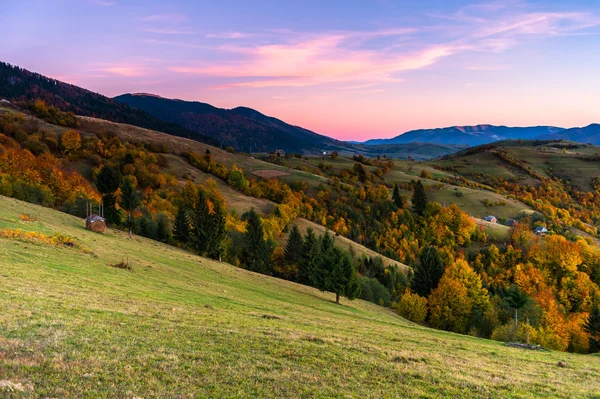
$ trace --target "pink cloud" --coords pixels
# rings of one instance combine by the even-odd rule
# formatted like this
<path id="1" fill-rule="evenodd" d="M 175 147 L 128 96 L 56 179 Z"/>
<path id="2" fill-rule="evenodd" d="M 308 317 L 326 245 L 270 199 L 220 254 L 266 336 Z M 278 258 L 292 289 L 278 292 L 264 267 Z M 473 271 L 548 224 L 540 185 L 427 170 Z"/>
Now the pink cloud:
<path id="1" fill-rule="evenodd" d="M 403 54 L 391 54 L 374 50 L 349 48 L 347 41 L 382 36 L 403 34 L 411 30 L 390 30 L 378 32 L 368 32 L 364 34 L 349 32 L 339 32 L 329 33 L 289 43 L 264 45 L 253 47 L 221 46 L 220 51 L 237 54 L 238 58 L 229 62 L 216 63 L 211 65 L 171 66 L 169 70 L 179 73 L 216 77 L 232 78 L 237 81 L 227 84 L 226 87 L 264 87 L 285 86 L 298 87 L 349 82 L 368 84 L 403 81 L 393 75 L 399 72 L 423 68 L 434 63 L 439 59 L 453 54 L 461 46 L 453 45 L 434 45 L 419 51 Z"/>

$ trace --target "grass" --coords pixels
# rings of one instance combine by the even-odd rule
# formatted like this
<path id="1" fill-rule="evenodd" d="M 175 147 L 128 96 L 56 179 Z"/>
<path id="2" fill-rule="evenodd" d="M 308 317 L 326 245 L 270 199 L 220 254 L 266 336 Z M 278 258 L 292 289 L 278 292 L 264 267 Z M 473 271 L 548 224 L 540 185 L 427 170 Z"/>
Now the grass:
<path id="1" fill-rule="evenodd" d="M 60 233 L 74 237 L 93 252 L 86 253 L 70 248 L 0 238 L 0 396 L 4 398 L 84 398 L 113 397 L 210 398 L 240 397 L 337 398 L 360 397 L 480 398 L 597 397 L 600 393 L 600 358 L 555 352 L 528 351 L 506 347 L 501 343 L 438 331 L 410 323 L 386 309 L 360 300 L 336 305 L 331 294 L 204 259 L 177 249 L 142 238 L 127 239 L 125 233 L 109 230 L 104 236 L 83 230 L 83 220 L 0 196 L 0 228 L 40 232 L 49 235 Z M 125 259 L 132 265 L 132 271 L 111 267 Z M 557 368 L 558 361 L 567 361 L 568 368 Z M 31 221 L 21 221 L 20 214 L 28 215 Z"/>

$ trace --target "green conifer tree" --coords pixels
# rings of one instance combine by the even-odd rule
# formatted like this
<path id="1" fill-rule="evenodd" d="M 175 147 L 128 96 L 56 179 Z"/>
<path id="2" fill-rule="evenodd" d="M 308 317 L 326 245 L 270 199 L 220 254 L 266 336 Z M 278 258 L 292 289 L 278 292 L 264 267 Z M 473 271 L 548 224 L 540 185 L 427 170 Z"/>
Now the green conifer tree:
<path id="1" fill-rule="evenodd" d="M 104 166 L 96 178 L 96 186 L 98 190 L 102 195 L 102 201 L 104 209 L 104 216 L 108 223 L 115 224 L 120 224 L 120 219 L 119 214 L 116 208 L 116 202 L 117 204 L 115 193 L 118 190 L 121 183 L 121 173 L 116 169 L 108 166 Z"/>
<path id="2" fill-rule="evenodd" d="M 194 211 L 194 215 L 191 238 L 191 243 L 193 247 L 200 255 L 204 255 L 208 248 L 209 242 L 210 224 L 211 224 L 209 216 L 210 210 L 208 203 L 208 198 L 206 194 L 203 190 L 199 190 L 197 199 Z"/>
<path id="3" fill-rule="evenodd" d="M 428 200 L 423 186 L 420 180 L 415 184 L 412 200 L 412 204 L 414 212 L 419 216 L 423 216 L 427 205 Z"/>
<path id="4" fill-rule="evenodd" d="M 600 305 L 596 304 L 591 312 L 587 321 L 584 327 L 585 331 L 590 335 L 589 340 L 589 353 L 596 353 L 600 351 Z"/>
<path id="5" fill-rule="evenodd" d="M 129 237 L 132 238 L 133 221 L 132 217 L 132 213 L 135 209 L 139 207 L 140 203 L 140 199 L 130 179 L 124 179 L 124 180 L 121 186 L 121 197 L 119 203 L 120 207 L 126 211 L 127 215 L 127 219 L 126 224 L 129 231 Z"/>
<path id="6" fill-rule="evenodd" d="M 186 244 L 190 241 L 191 223 L 187 208 L 186 210 L 182 205 L 178 210 L 173 227 L 173 236 L 175 240 L 183 244 Z"/>
<path id="7" fill-rule="evenodd" d="M 314 285 L 312 281 L 315 269 L 319 266 L 320 258 L 321 254 L 320 249 L 320 243 L 312 228 L 308 228 L 305 236 L 303 240 L 301 258 L 298 267 L 298 282 L 307 285 Z"/>
<path id="8" fill-rule="evenodd" d="M 400 193 L 399 188 L 397 182 L 394 186 L 393 192 L 392 199 L 394 203 L 399 209 L 403 209 L 404 207 L 404 200 Z"/>
<path id="9" fill-rule="evenodd" d="M 243 249 L 242 253 L 244 261 L 249 270 L 265 274 L 271 274 L 271 261 L 272 245 L 264 237 L 264 231 L 262 222 L 259 215 L 252 209 L 243 216 L 247 221 L 246 232 L 242 234 L 243 242 Z"/>
<path id="10" fill-rule="evenodd" d="M 431 291 L 437 287 L 439 282 L 443 275 L 445 268 L 444 264 L 438 249 L 429 245 L 421 251 L 419 263 L 413 267 L 413 278 L 411 282 L 411 287 L 413 291 L 422 296 L 427 297 Z"/>
<path id="11" fill-rule="evenodd" d="M 226 212 L 221 201 L 215 200 L 214 202 L 213 211 L 209 216 L 209 222 L 210 224 L 208 236 L 207 251 L 206 249 L 207 256 L 213 259 L 218 259 L 220 263 L 223 253 L 223 241 L 226 237 L 227 233 L 226 228 Z"/>
<path id="12" fill-rule="evenodd" d="M 304 242 L 303 238 L 297 225 L 294 225 L 291 230 L 284 252 L 284 260 L 289 264 L 295 265 L 299 265 L 302 257 L 303 246 Z"/>

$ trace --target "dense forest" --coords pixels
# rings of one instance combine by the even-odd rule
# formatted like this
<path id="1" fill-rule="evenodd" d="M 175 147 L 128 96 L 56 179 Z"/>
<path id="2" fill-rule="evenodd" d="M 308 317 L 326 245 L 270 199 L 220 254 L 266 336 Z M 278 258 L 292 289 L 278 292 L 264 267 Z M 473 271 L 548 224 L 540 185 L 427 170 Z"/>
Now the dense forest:
<path id="1" fill-rule="evenodd" d="M 192 166 L 214 177 L 201 184 L 185 182 L 166 172 L 166 147 L 127 143 L 113 133 L 93 134 L 78 130 L 66 115 L 39 100 L 27 105 L 38 116 L 55 124 L 73 127 L 59 134 L 23 114 L 7 112 L 0 119 L 0 194 L 85 216 L 86 202 L 104 203 L 106 219 L 112 226 L 168 243 L 254 271 L 306 284 L 348 299 L 361 298 L 394 308 L 407 319 L 441 329 L 506 341 L 527 341 L 552 349 L 582 352 L 599 350 L 600 252 L 597 246 L 558 227 L 593 219 L 597 210 L 594 194 L 582 207 L 563 210 L 577 194 L 554 179 L 533 192 L 490 180 L 480 183 L 452 182 L 458 184 L 477 184 L 532 200 L 542 218 L 523 215 L 511 229 L 508 243 L 490 245 L 488 235 L 465 213 L 455 205 L 443 206 L 427 198 L 435 187 L 418 179 L 398 185 L 385 179 L 395 162 L 391 159 L 356 156 L 352 167 L 331 176 L 318 187 L 316 195 L 309 194 L 304 182 L 289 185 L 278 179 L 263 179 L 217 162 L 209 150 L 201 154 L 193 152 L 179 154 Z M 267 198 L 277 204 L 271 213 L 262 217 L 252 210 L 241 215 L 230 209 L 217 184 L 217 179 L 249 197 Z M 344 236 L 411 267 L 406 272 L 377 258 L 359 257 L 337 245 L 335 236 Z M 310 229 L 302 235 L 293 223 L 299 216 L 327 227 L 332 232 L 319 236 Z M 542 224 L 554 229 L 556 234 L 540 237 L 531 230 Z M 91 175 L 84 178 L 77 170 L 82 164 L 91 165 Z M 278 244 L 278 238 L 289 231 L 288 243 Z M 323 168 L 336 157 L 335 153 L 323 161 Z M 401 190 L 411 192 L 410 198 L 401 194 Z"/>

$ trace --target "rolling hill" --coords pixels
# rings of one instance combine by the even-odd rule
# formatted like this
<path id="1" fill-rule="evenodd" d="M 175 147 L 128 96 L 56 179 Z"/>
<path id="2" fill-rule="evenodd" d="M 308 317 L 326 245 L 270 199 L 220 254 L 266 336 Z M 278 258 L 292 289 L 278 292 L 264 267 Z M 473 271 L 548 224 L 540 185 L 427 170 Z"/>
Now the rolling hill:
<path id="1" fill-rule="evenodd" d="M 560 138 L 564 129 L 550 126 L 520 127 L 514 127 L 487 125 L 476 125 L 474 126 L 455 126 L 443 128 L 413 130 L 389 139 L 372 139 L 363 143 L 369 145 L 404 144 L 412 142 L 419 142 L 443 144 L 475 146 L 508 139 L 535 139 L 542 136 L 553 135 Z"/>
<path id="2" fill-rule="evenodd" d="M 600 364 L 595 357 L 550 351 L 530 351 L 506 347 L 503 343 L 440 331 L 413 324 L 379 306 L 359 300 L 335 305 L 331 294 L 195 256 L 181 250 L 143 238 L 128 239 L 123 231 L 109 230 L 105 235 L 85 231 L 82 220 L 59 212 L 0 196 L 0 231 L 21 229 L 25 232 L 69 236 L 78 244 L 74 247 L 46 244 L 27 239 L 0 238 L 0 308 L 0 396 L 9 398 L 152 397 L 256 398 L 277 397 L 299 398 L 392 397 L 465 398 L 477 397 L 544 398 L 591 397 L 600 390 Z M 128 260 L 133 270 L 125 270 L 110 266 Z M 565 361 L 566 369 L 556 366 Z"/>
<path id="3" fill-rule="evenodd" d="M 153 95 L 139 94 L 126 94 L 113 98 L 116 101 L 144 111 L 162 120 L 180 125 L 188 129 L 207 135 L 239 150 L 249 152 L 266 152 L 279 149 L 289 152 L 299 151 L 303 152 L 318 153 L 324 151 L 343 150 L 347 147 L 344 143 L 299 127 L 290 125 L 278 119 L 266 116 L 250 108 L 240 107 L 229 110 L 218 108 L 206 103 L 168 99 Z"/>
<path id="4" fill-rule="evenodd" d="M 184 128 L 176 124 L 165 122 L 143 111 L 134 108 L 97 93 L 32 72 L 0 61 L 0 97 L 15 102 L 41 100 L 64 111 L 72 112 L 78 115 L 95 117 L 117 122 L 130 124 L 208 143 L 219 145 L 219 141 L 201 134 Z"/>

